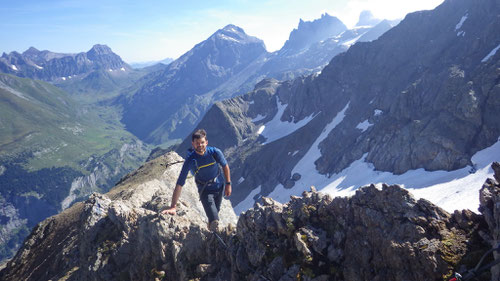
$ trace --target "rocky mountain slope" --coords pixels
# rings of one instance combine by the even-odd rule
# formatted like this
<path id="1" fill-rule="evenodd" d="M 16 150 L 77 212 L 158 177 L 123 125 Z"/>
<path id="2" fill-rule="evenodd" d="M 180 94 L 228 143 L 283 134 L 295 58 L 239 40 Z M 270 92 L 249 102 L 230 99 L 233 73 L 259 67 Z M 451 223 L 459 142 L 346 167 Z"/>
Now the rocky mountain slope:
<path id="1" fill-rule="evenodd" d="M 7 54 L 4 53 L 0 59 L 0 72 L 14 75 L 21 77 L 41 80 L 49 82 L 73 95 L 75 99 L 85 103 L 94 103 L 112 98 L 120 94 L 126 89 L 131 87 L 136 90 L 134 87 L 139 79 L 154 70 L 149 68 L 138 70 L 134 70 L 107 46 L 96 44 L 88 52 L 84 52 L 73 54 L 55 53 L 48 50 L 40 51 L 33 47 L 30 48 L 21 54 L 14 52 Z"/>
<path id="2" fill-rule="evenodd" d="M 387 21 L 374 27 L 360 27 L 350 30 L 337 18 L 324 14 L 321 18 L 311 22 L 300 21 L 298 28 L 292 31 L 289 39 L 279 51 L 272 53 L 267 52 L 262 41 L 248 35 L 240 28 L 233 25 L 229 25 L 213 34 L 210 38 L 200 43 L 182 57 L 168 65 L 166 70 L 155 72 L 143 78 L 144 82 L 136 92 L 130 91 L 116 100 L 115 104 L 124 108 L 124 116 L 122 120 L 130 131 L 146 142 L 158 144 L 171 140 L 184 138 L 214 102 L 220 100 L 244 93 L 252 89 L 255 84 L 264 78 L 269 77 L 280 79 L 289 79 L 321 70 L 334 56 L 346 50 L 357 40 L 368 41 L 373 40 L 392 27 L 393 23 Z"/>
<path id="3" fill-rule="evenodd" d="M 61 211 L 76 201 L 84 200 L 94 191 L 106 192 L 125 174 L 138 167 L 146 157 L 149 151 L 148 147 L 122 128 L 114 109 L 79 104 L 67 93 L 52 85 L 41 81 L 0 73 L 0 236 L 0 261 L 13 255 L 29 232 L 31 228 L 44 219 Z"/>
<path id="4" fill-rule="evenodd" d="M 160 142 L 164 139 L 171 139 L 186 135 L 185 127 L 189 129 L 189 124 L 197 120 L 199 112 L 204 110 L 208 105 L 196 101 L 204 94 L 227 80 L 236 73 L 241 71 L 257 58 L 266 52 L 263 42 L 257 38 L 246 35 L 242 29 L 233 25 L 229 25 L 215 33 L 211 37 L 195 46 L 192 50 L 167 66 L 167 69 L 159 73 L 153 73 L 144 79 L 150 78 L 139 91 L 130 96 L 123 96 L 115 102 L 123 107 L 123 117 L 122 121 L 132 133 L 144 140 Z M 186 123 L 181 126 L 182 121 Z"/>
<path id="5" fill-rule="evenodd" d="M 210 142 L 226 150 L 232 166 L 233 178 L 239 182 L 232 201 L 235 206 L 243 200 L 276 194 L 296 187 L 295 194 L 309 184 L 302 179 L 316 175 L 324 177 L 321 189 L 330 184 L 338 184 L 345 179 L 342 172 L 357 161 L 364 163 L 377 173 L 384 171 L 398 175 L 417 169 L 450 171 L 468 167 L 473 174 L 475 166 L 471 159 L 474 154 L 497 143 L 500 133 L 500 126 L 495 113 L 500 110 L 500 89 L 498 69 L 500 62 L 500 53 L 496 53 L 500 40 L 498 36 L 500 5 L 498 0 L 479 1 L 457 0 L 445 2 L 432 11 L 423 11 L 410 14 L 398 25 L 382 35 L 378 40 L 353 45 L 347 52 L 337 55 L 320 73 L 283 82 L 268 79 L 257 85 L 254 91 L 239 97 L 217 103 L 211 108 L 197 126 L 208 129 Z M 187 138 L 177 151 L 182 152 L 190 145 Z"/>
<path id="6" fill-rule="evenodd" d="M 498 243 L 498 212 L 500 165 L 495 163 L 495 178 L 487 180 L 481 192 L 481 216 L 465 210 L 450 214 L 425 200 L 415 200 L 410 193 L 398 186 L 385 186 L 380 189 L 370 186 L 362 188 L 351 198 L 334 198 L 311 190 L 283 205 L 268 198 L 240 216 L 234 227 L 236 217 L 226 199 L 223 204 L 224 227 L 217 231 L 218 237 L 206 230 L 206 222 L 192 177 L 188 180 L 180 199 L 177 216 L 159 215 L 159 211 L 168 205 L 183 159 L 173 152 L 150 161 L 123 179 L 113 190 L 106 194 L 95 194 L 90 198 L 39 224 L 33 231 L 22 248 L 0 273 L 1 280 L 248 280 L 447 280 L 458 267 L 471 268 L 490 247 Z M 484 272 L 480 280 L 498 280 L 498 273 Z"/>

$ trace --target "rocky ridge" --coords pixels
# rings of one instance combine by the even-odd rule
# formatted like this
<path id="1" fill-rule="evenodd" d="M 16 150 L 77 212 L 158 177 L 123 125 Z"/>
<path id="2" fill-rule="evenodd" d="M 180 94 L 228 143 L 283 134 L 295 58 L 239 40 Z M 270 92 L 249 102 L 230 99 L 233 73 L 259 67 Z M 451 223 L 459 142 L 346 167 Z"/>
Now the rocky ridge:
<path id="1" fill-rule="evenodd" d="M 411 194 L 399 186 L 383 186 L 381 190 L 371 186 L 361 188 L 351 198 L 335 198 L 316 192 L 314 188 L 286 204 L 280 204 L 267 197 L 240 216 L 234 228 L 235 216 L 226 200 L 223 208 L 224 226 L 217 232 L 223 243 L 206 229 L 206 224 L 192 179 L 185 186 L 179 202 L 177 216 L 158 215 L 158 211 L 168 204 L 183 159 L 172 152 L 150 161 L 126 177 L 110 192 L 104 195 L 95 194 L 85 202 L 77 204 L 58 215 L 48 219 L 37 226 L 16 256 L 0 273 L 3 280 L 269 280 L 446 280 L 457 267 L 470 268 L 490 246 L 483 239 L 497 238 L 499 217 L 497 212 L 500 172 L 496 162 L 495 179 L 488 179 L 481 192 L 482 216 L 466 210 L 450 214 L 425 200 L 415 200 Z M 481 280 L 498 280 L 498 273 L 481 275 Z"/>

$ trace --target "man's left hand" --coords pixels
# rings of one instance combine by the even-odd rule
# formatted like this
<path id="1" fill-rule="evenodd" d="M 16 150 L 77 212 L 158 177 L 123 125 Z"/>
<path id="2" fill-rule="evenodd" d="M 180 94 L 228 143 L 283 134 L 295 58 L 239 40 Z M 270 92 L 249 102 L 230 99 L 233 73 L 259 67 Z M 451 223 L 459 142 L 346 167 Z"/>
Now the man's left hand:
<path id="1" fill-rule="evenodd" d="M 231 184 L 226 184 L 225 187 L 225 196 L 228 197 L 231 195 L 232 191 Z"/>

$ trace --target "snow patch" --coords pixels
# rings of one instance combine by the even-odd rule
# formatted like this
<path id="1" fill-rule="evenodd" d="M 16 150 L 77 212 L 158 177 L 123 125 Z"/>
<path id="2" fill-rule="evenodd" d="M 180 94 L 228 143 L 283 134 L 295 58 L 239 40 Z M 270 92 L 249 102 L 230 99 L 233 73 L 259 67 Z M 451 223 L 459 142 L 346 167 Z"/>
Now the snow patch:
<path id="1" fill-rule="evenodd" d="M 15 65 L 11 65 L 11 67 L 14 71 L 18 71 L 18 69 Z"/>
<path id="2" fill-rule="evenodd" d="M 266 116 L 264 116 L 260 114 L 258 114 L 257 117 L 256 117 L 253 119 L 252 120 L 253 123 L 255 123 L 264 119 Z"/>
<path id="3" fill-rule="evenodd" d="M 384 113 L 382 112 L 384 111 L 377 109 L 375 109 L 374 112 L 374 116 L 379 116 Z"/>
<path id="4" fill-rule="evenodd" d="M 342 43 L 342 45 L 349 47 L 354 44 L 360 39 L 363 34 L 364 36 L 364 33 L 360 35 L 355 38 L 348 41 Z"/>
<path id="5" fill-rule="evenodd" d="M 487 55 L 481 60 L 481 62 L 485 62 L 490 59 L 490 58 L 496 54 L 496 53 L 500 48 L 500 44 L 496 47 Z"/>
<path id="6" fill-rule="evenodd" d="M 284 112 L 287 105 L 281 103 L 276 97 L 278 106 L 278 111 L 272 120 L 266 123 L 265 127 L 261 133 L 266 139 L 266 140 L 263 144 L 269 143 L 286 136 L 292 133 L 298 129 L 306 125 L 310 121 L 314 118 L 313 114 L 303 119 L 296 123 L 290 122 L 285 121 L 285 122 L 281 121 L 280 119 Z"/>
<path id="7" fill-rule="evenodd" d="M 500 139 L 494 145 L 476 153 L 471 159 L 475 167 L 467 167 L 453 171 L 434 171 L 430 172 L 423 169 L 412 170 L 400 175 L 396 175 L 388 172 L 375 171 L 373 165 L 365 161 L 367 154 L 339 173 L 329 177 L 319 174 L 314 168 L 313 161 L 314 157 L 309 157 L 310 167 L 306 170 L 306 166 L 301 168 L 308 173 L 300 172 L 303 176 L 292 189 L 285 189 L 280 183 L 268 197 L 283 203 L 288 201 L 291 195 L 299 196 L 304 190 L 308 190 L 310 185 L 314 185 L 318 190 L 333 196 L 352 196 L 359 187 L 374 184 L 380 186 L 381 183 L 398 184 L 406 188 L 417 198 L 424 198 L 428 200 L 449 212 L 456 210 L 469 209 L 478 213 L 479 201 L 479 191 L 486 179 L 493 177 L 492 162 L 499 160 L 500 150 Z M 297 165 L 292 174 L 297 171 Z"/>
<path id="8" fill-rule="evenodd" d="M 457 33 L 457 37 L 461 36 L 464 37 L 465 36 L 465 32 L 464 31 L 460 31 Z"/>
<path id="9" fill-rule="evenodd" d="M 239 43 L 240 43 L 240 41 L 232 37 L 230 37 L 224 34 L 219 34 L 218 37 L 223 40 L 232 41 Z"/>
<path id="10" fill-rule="evenodd" d="M 304 190 L 308 190 L 310 185 L 314 185 L 317 187 L 321 187 L 325 185 L 317 185 L 318 179 L 330 180 L 316 171 L 314 162 L 322 156 L 318 146 L 338 124 L 342 122 L 345 116 L 345 113 L 349 106 L 349 102 L 333 119 L 329 124 L 327 124 L 320 135 L 309 149 L 304 156 L 296 165 L 290 174 L 298 173 L 302 175 L 301 179 L 295 182 L 295 186 L 290 189 L 285 189 L 280 183 L 268 196 L 280 202 L 284 203 L 288 201 L 291 195 L 300 195 Z"/>
<path id="11" fill-rule="evenodd" d="M 42 69 L 44 68 L 40 66 L 39 66 L 36 64 L 33 65 L 36 67 L 36 68 L 41 70 Z"/>
<path id="12" fill-rule="evenodd" d="M 467 13 L 463 16 L 462 17 L 458 24 L 456 25 L 455 30 L 456 31 L 460 29 L 465 21 L 468 17 L 468 13 Z"/>
<path id="13" fill-rule="evenodd" d="M 240 178 L 237 182 L 237 184 L 241 184 L 245 179 L 244 177 L 240 177 Z"/>
<path id="14" fill-rule="evenodd" d="M 67 77 L 62 77 L 62 81 L 63 79 L 65 82 L 66 78 Z"/>
<path id="15" fill-rule="evenodd" d="M 373 125 L 374 124 L 372 124 L 368 122 L 370 121 L 366 120 L 360 123 L 356 126 L 357 129 L 361 129 L 362 131 L 362 132 L 366 131 L 369 127 Z"/>
<path id="16" fill-rule="evenodd" d="M 261 135 L 264 130 L 266 126 L 262 125 L 261 128 L 260 126 L 257 132 L 258 135 Z"/>
<path id="17" fill-rule="evenodd" d="M 238 216 L 243 212 L 253 207 L 255 202 L 254 197 L 261 192 L 261 185 L 258 186 L 258 187 L 251 191 L 251 193 L 242 201 L 237 205 L 234 208 L 234 210 L 237 216 Z"/>
<path id="18" fill-rule="evenodd" d="M 125 71 L 125 68 L 123 67 L 120 68 L 121 71 Z"/>
<path id="19" fill-rule="evenodd" d="M 253 100 L 249 102 L 250 105 L 255 103 L 255 101 Z"/>

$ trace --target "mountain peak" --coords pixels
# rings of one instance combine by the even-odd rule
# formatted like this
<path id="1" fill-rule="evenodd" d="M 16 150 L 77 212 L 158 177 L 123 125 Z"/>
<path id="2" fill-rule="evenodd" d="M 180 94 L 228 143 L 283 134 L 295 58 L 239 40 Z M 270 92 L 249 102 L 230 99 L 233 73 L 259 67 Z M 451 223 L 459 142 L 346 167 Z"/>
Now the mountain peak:
<path id="1" fill-rule="evenodd" d="M 300 18 L 298 28 L 293 30 L 290 34 L 289 38 L 282 49 L 292 49 L 299 50 L 312 44 L 329 38 L 334 37 L 347 29 L 347 27 L 337 18 L 326 13 L 321 15 L 321 18 L 311 21 L 305 21 Z"/>
<path id="2" fill-rule="evenodd" d="M 222 31 L 238 33 L 245 33 L 243 29 L 233 24 L 229 24 L 227 25 L 223 28 L 221 29 Z"/>
<path id="3" fill-rule="evenodd" d="M 367 10 L 365 10 L 360 13 L 360 14 L 358 22 L 356 25 L 357 26 L 374 26 L 381 22 L 383 20 L 374 17 L 371 11 Z"/>
<path id="4" fill-rule="evenodd" d="M 107 45 L 95 44 L 89 51 L 89 53 L 93 53 L 101 55 L 105 54 L 109 54 L 113 53 L 111 49 Z"/>
<path id="5" fill-rule="evenodd" d="M 40 53 L 40 51 L 34 47 L 31 46 L 31 47 L 24 52 L 23 51 L 23 55 L 36 54 Z"/>
<path id="6" fill-rule="evenodd" d="M 239 43 L 253 43 L 258 42 L 258 43 L 262 42 L 262 44 L 263 44 L 262 40 L 252 36 L 247 35 L 245 32 L 242 28 L 237 26 L 233 24 L 229 24 L 224 27 L 225 28 L 220 29 L 211 36 L 212 39 L 216 39 L 221 40 L 234 42 Z"/>

